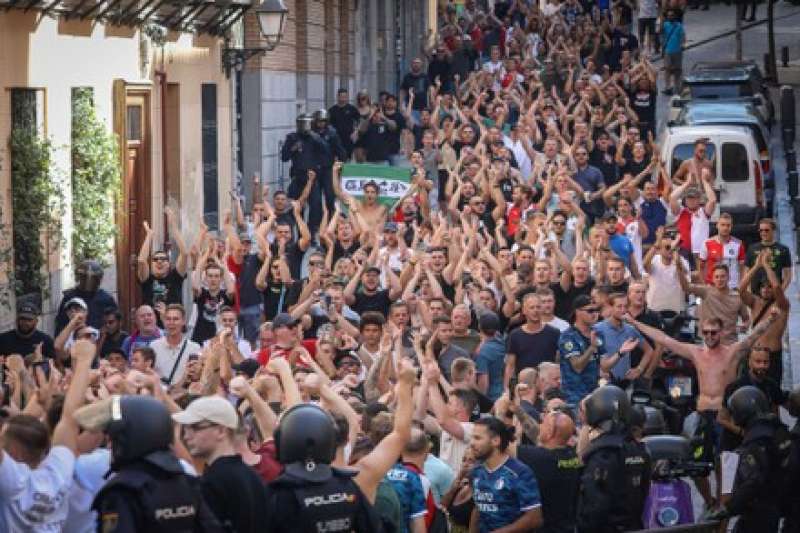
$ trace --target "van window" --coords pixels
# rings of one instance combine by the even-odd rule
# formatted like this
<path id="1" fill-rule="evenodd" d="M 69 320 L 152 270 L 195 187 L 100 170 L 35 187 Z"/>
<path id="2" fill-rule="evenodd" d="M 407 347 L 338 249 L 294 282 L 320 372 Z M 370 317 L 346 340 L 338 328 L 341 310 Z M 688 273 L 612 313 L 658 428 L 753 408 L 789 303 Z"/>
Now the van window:
<path id="1" fill-rule="evenodd" d="M 683 144 L 679 144 L 674 147 L 672 154 L 671 170 L 673 175 L 676 173 L 682 162 L 693 157 L 694 151 L 694 143 L 685 143 Z M 715 145 L 709 142 L 706 146 L 706 158 L 714 162 L 715 158 L 716 149 Z"/>
<path id="2" fill-rule="evenodd" d="M 747 151 L 744 145 L 737 143 L 730 142 L 723 143 L 721 153 L 722 161 L 721 165 L 722 171 L 722 179 L 727 182 L 743 182 L 749 179 L 750 172 Z"/>
<path id="3" fill-rule="evenodd" d="M 700 83 L 690 85 L 690 91 L 693 99 L 708 99 L 731 98 L 736 98 L 752 96 L 752 90 L 748 83 Z"/>

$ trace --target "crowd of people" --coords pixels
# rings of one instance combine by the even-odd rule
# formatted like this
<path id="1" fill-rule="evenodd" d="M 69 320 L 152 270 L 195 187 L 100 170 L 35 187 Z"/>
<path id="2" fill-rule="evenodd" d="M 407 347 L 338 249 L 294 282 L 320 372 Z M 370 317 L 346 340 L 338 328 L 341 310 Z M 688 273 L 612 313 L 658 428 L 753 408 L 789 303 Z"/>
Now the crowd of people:
<path id="1" fill-rule="evenodd" d="M 785 290 L 792 279 L 790 252 L 776 240 L 774 219 L 759 221 L 760 242 L 746 243 L 733 235 L 733 217 L 717 210 L 705 139 L 696 140 L 693 155 L 669 176 L 656 142 L 658 69 L 650 62 L 663 55 L 666 93 L 680 80 L 683 6 L 680 2 L 584 0 L 465 2 L 443 5 L 440 30 L 404 77 L 398 94 L 359 92 L 353 105 L 341 89 L 334 107 L 299 117 L 280 154 L 291 166 L 288 190 L 271 190 L 255 175 L 251 200 L 236 197 L 219 230 L 181 225 L 176 211 L 165 210 L 170 242 L 159 247 L 148 224 L 136 268 L 143 304 L 128 318 L 101 285 L 103 269 L 91 259 L 78 266 L 75 287 L 65 292 L 52 336 L 40 330 L 37 300 L 19 298 L 15 328 L 0 335 L 2 386 L 0 473 L 0 532 L 162 531 L 613 532 L 641 529 L 652 463 L 641 441 L 642 410 L 629 404 L 632 393 L 668 400 L 674 393 L 659 376 L 676 357 L 694 369 L 693 416 L 706 441 L 702 455 L 718 465 L 715 479 L 695 479 L 710 519 L 736 517 L 741 532 L 799 531 L 797 489 L 778 490 L 800 480 L 800 428 L 787 432 L 776 416 L 781 405 L 800 415 L 800 391 L 783 391 L 782 350 L 789 308 Z M 367 162 L 411 168 L 408 190 L 397 201 L 385 201 L 379 181 L 368 181 L 356 195 L 340 186 L 344 162 Z M 696 307 L 696 326 L 683 341 L 667 326 Z"/>

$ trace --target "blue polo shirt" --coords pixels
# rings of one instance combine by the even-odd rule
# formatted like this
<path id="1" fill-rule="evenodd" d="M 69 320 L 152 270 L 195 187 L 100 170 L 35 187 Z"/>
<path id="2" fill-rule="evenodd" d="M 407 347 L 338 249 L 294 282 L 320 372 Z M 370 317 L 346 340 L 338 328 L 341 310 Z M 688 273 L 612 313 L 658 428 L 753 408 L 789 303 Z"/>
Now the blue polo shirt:
<path id="1" fill-rule="evenodd" d="M 650 244 L 655 242 L 656 233 L 659 226 L 665 226 L 667 217 L 667 208 L 666 204 L 660 197 L 653 201 L 643 201 L 640 206 L 641 219 L 644 221 L 648 229 L 648 236 L 642 240 L 643 244 Z"/>
<path id="2" fill-rule="evenodd" d="M 412 520 L 418 517 L 426 515 L 426 497 L 420 476 L 415 472 L 406 467 L 401 463 L 397 463 L 386 473 L 386 478 L 394 489 L 402 506 L 404 521 L 402 527 L 402 532 L 406 533 L 410 530 L 409 526 Z"/>
<path id="3" fill-rule="evenodd" d="M 480 374 L 487 374 L 489 379 L 489 385 L 486 394 L 488 398 L 494 402 L 503 394 L 503 382 L 506 350 L 504 338 L 499 334 L 495 334 L 495 336 L 482 344 L 478 352 L 476 360 L 476 371 Z"/>
<path id="4" fill-rule="evenodd" d="M 631 255 L 634 251 L 634 248 L 630 240 L 627 236 L 620 234 L 615 234 L 609 238 L 609 247 L 613 253 L 623 261 L 626 268 L 630 269 L 630 261 Z"/>
<path id="5" fill-rule="evenodd" d="M 633 337 L 639 340 L 639 346 L 642 346 L 644 339 L 637 329 L 622 321 L 620 329 L 611 324 L 610 319 L 605 319 L 594 326 L 595 331 L 601 334 L 604 340 L 605 353 L 603 357 L 609 357 L 618 351 L 624 342 L 626 340 Z M 623 379 L 628 370 L 630 370 L 630 354 L 620 358 L 611 371 L 612 375 L 618 379 Z"/>
<path id="6" fill-rule="evenodd" d="M 582 372 L 575 370 L 569 360 L 580 357 L 588 348 L 590 344 L 590 338 L 586 337 L 575 327 L 571 327 L 560 334 L 559 347 L 561 374 L 561 390 L 565 395 L 569 404 L 576 405 L 586 396 L 590 394 L 598 385 L 599 371 L 599 358 L 605 355 L 605 344 L 602 334 L 598 333 L 598 347 L 596 352 Z"/>
<path id="7" fill-rule="evenodd" d="M 481 533 L 486 533 L 509 525 L 516 521 L 526 512 L 541 506 L 541 498 L 536 478 L 529 467 L 515 458 L 509 457 L 505 462 L 493 471 L 489 470 L 483 463 L 476 464 L 471 475 L 474 503 L 479 512 L 479 529 Z"/>

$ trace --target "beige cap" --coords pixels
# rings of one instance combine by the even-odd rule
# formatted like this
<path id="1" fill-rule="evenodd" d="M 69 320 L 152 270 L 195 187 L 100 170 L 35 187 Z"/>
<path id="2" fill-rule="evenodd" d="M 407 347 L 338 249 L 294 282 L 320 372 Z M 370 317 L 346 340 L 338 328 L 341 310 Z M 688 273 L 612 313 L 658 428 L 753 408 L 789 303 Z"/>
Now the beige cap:
<path id="1" fill-rule="evenodd" d="M 239 420 L 236 411 L 230 402 L 218 396 L 207 396 L 195 400 L 189 404 L 186 409 L 178 413 L 172 415 L 174 421 L 183 425 L 191 425 L 206 421 L 235 430 L 239 424 Z"/>

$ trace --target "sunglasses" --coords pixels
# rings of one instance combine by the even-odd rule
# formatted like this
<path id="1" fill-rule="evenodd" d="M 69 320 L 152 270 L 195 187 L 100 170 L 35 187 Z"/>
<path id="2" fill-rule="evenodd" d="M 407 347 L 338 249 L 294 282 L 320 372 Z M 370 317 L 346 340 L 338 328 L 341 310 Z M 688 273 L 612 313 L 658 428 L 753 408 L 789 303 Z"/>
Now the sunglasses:
<path id="1" fill-rule="evenodd" d="M 553 220 L 552 223 L 553 225 L 562 226 L 566 224 L 566 222 L 564 221 L 557 220 Z"/>
<path id="2" fill-rule="evenodd" d="M 194 432 L 202 431 L 203 430 L 216 426 L 216 424 L 205 422 L 207 423 L 203 423 L 201 422 L 199 423 L 192 424 L 184 426 L 188 429 L 190 429 Z"/>
<path id="3" fill-rule="evenodd" d="M 161 256 L 157 256 L 159 257 L 153 257 L 153 261 L 156 262 L 167 262 L 169 259 L 167 257 Z"/>
<path id="4" fill-rule="evenodd" d="M 702 330 L 702 334 L 705 335 L 715 335 L 720 333 L 720 330 Z"/>

